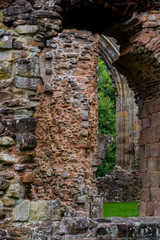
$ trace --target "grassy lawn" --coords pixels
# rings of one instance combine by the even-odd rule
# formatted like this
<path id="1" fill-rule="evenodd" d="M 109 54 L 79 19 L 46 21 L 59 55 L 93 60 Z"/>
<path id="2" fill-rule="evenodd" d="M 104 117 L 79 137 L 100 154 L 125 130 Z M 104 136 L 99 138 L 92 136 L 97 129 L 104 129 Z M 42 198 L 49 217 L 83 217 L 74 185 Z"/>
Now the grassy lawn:
<path id="1" fill-rule="evenodd" d="M 104 218 L 109 217 L 115 217 L 113 216 L 120 217 L 138 217 L 138 202 L 122 202 L 120 203 L 104 203 L 103 208 L 103 216 Z"/>

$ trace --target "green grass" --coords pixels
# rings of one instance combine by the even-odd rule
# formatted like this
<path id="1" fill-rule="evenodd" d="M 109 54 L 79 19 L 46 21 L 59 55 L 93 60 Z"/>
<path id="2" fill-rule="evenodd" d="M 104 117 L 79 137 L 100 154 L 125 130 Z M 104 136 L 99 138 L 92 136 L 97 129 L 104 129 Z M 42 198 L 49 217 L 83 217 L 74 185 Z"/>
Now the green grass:
<path id="1" fill-rule="evenodd" d="M 103 208 L 103 216 L 104 218 L 109 217 L 115 217 L 113 216 L 120 217 L 127 217 L 125 218 L 132 217 L 138 217 L 138 202 L 123 202 L 119 203 L 104 203 Z"/>

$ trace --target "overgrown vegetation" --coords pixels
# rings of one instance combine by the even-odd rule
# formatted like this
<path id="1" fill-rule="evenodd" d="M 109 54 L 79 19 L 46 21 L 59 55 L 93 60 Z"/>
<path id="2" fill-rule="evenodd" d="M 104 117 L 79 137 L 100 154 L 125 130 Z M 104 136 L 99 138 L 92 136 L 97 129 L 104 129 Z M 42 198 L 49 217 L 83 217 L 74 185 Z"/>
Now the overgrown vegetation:
<path id="1" fill-rule="evenodd" d="M 98 62 L 98 111 L 99 131 L 100 134 L 113 135 L 114 139 L 110 144 L 109 150 L 106 152 L 106 156 L 103 160 L 101 165 L 99 165 L 97 171 L 96 175 L 97 177 L 101 177 L 112 172 L 115 165 L 116 157 L 116 104 L 115 89 L 114 89 L 112 81 L 109 75 L 109 73 L 105 64 L 99 57 Z"/>
<path id="2" fill-rule="evenodd" d="M 138 217 L 138 202 L 123 202 L 119 203 L 104 203 L 103 208 L 103 216 L 104 218 L 109 217 L 115 217 L 113 216 L 120 217 L 127 217 L 125 218 L 132 217 Z"/>

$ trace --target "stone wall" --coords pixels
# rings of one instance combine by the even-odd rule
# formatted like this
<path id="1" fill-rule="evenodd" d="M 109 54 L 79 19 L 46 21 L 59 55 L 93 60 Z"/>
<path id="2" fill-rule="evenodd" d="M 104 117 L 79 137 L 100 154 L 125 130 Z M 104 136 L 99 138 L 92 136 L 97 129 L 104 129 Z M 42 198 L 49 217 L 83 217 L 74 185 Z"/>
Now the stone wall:
<path id="1" fill-rule="evenodd" d="M 103 197 L 103 202 L 129 202 L 140 201 L 141 196 L 142 184 L 141 176 L 140 176 L 130 173 L 122 171 L 115 170 L 113 173 L 101 178 L 97 178 L 97 182 L 98 194 Z"/>
<path id="2" fill-rule="evenodd" d="M 94 36 L 88 32 L 79 32 L 75 30 L 62 31 L 62 33 L 47 42 L 47 48 L 40 53 L 40 71 L 43 82 L 43 89 L 44 93 L 40 101 L 40 106 L 36 108 L 34 116 L 37 123 L 36 132 L 37 144 L 35 158 L 38 167 L 34 170 L 35 180 L 32 189 L 33 198 L 39 198 L 52 199 L 59 198 L 65 202 L 72 203 L 76 195 L 87 195 L 94 191 L 92 163 L 92 154 L 96 151 L 97 141 L 97 130 L 98 125 L 97 120 L 97 78 L 96 71 L 98 52 L 97 53 L 98 36 Z"/>
<path id="3" fill-rule="evenodd" d="M 6 239 L 19 240 L 23 239 L 24 240 L 69 240 L 73 239 L 82 240 L 107 240 L 105 239 L 116 240 L 120 239 L 127 240 L 135 240 L 137 239 L 142 240 L 146 239 L 151 240 L 151 239 L 158 240 L 160 237 L 160 222 L 159 218 L 152 218 L 154 217 L 146 218 L 115 218 L 117 217 L 102 219 L 76 218 L 63 218 L 60 225 L 56 224 L 55 222 L 49 221 L 45 221 L 38 226 L 31 227 L 29 226 L 24 227 L 20 226 L 13 226 L 6 229 L 0 229 L 0 238 L 4 240 Z"/>

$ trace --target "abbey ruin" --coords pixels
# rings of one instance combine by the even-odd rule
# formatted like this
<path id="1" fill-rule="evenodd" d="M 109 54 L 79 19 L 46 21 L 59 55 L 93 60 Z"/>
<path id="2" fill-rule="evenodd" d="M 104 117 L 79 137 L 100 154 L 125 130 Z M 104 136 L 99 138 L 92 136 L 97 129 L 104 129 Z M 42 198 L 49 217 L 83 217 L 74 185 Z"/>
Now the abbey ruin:
<path id="1" fill-rule="evenodd" d="M 79 240 L 122 239 L 160 239 L 160 101 L 160 4 L 158 0 L 42 0 L 0 0 L 0 240 L 68 240 L 75 239 Z M 139 207 L 139 218 L 124 219 L 120 218 L 103 219 L 103 212 L 102 199 L 98 194 L 95 175 L 97 168 L 104 156 L 112 137 L 99 135 L 98 130 L 97 71 L 97 61 L 99 54 L 110 70 L 112 78 L 115 82 L 117 94 L 116 104 L 117 108 L 117 151 L 116 155 L 117 166 L 127 171 L 134 171 L 138 158 L 139 164 L 139 171 L 142 181 L 141 201 Z"/>

